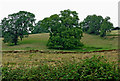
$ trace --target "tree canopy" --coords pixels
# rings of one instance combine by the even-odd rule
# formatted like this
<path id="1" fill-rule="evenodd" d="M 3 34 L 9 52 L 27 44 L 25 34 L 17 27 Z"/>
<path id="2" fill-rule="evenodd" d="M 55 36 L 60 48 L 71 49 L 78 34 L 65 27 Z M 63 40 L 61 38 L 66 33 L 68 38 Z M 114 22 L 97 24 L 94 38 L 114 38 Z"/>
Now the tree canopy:
<path id="1" fill-rule="evenodd" d="M 35 25 L 33 29 L 32 34 L 43 33 L 48 33 L 50 31 L 44 27 L 41 27 L 41 21 L 42 20 L 38 21 Z"/>
<path id="2" fill-rule="evenodd" d="M 105 33 L 112 30 L 110 29 L 113 29 L 113 25 L 110 21 L 109 23 L 110 17 L 106 17 L 101 25 L 100 32 L 100 36 L 103 37 L 107 34 Z"/>
<path id="3" fill-rule="evenodd" d="M 23 36 L 24 38 L 26 34 L 27 36 L 31 30 L 32 32 L 34 21 L 35 21 L 34 17 L 35 19 L 35 15 L 32 13 L 25 11 L 20 11 L 17 13 L 15 13 L 8 15 L 7 19 L 6 17 L 2 19 L 4 20 L 1 21 L 2 29 L 2 33 L 4 38 L 4 42 L 7 43 L 15 43 L 13 44 L 17 45 L 18 39 L 19 37 L 22 41 Z"/>
<path id="4" fill-rule="evenodd" d="M 60 11 L 60 14 L 56 14 L 52 15 L 49 17 L 43 19 L 42 22 L 41 26 L 47 28 L 50 32 L 50 37 L 48 41 L 47 45 L 49 48 L 64 49 L 72 49 L 77 48 L 83 45 L 80 41 L 80 40 L 82 36 L 82 31 L 79 25 L 79 24 L 78 20 L 79 22 L 78 13 L 76 11 L 72 11 L 68 9 L 69 10 Z"/>
<path id="5" fill-rule="evenodd" d="M 105 19 L 101 16 L 93 15 L 89 15 L 80 23 L 80 27 L 81 26 L 83 31 L 90 34 L 101 35 L 99 36 L 104 37 L 105 36 L 107 31 L 109 31 L 113 28 L 113 24 L 107 20 L 110 20 L 110 17 L 106 17 Z"/>
<path id="6" fill-rule="evenodd" d="M 80 24 L 84 32 L 86 32 L 90 34 L 96 34 L 96 35 L 100 34 L 100 28 L 103 21 L 104 20 L 102 16 L 92 15 L 88 15 Z"/>

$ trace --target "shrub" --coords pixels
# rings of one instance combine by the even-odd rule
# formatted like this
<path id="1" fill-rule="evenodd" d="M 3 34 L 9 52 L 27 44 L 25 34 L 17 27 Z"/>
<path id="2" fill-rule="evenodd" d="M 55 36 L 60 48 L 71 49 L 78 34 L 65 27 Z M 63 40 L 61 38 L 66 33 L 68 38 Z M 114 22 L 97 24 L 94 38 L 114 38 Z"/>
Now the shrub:
<path id="1" fill-rule="evenodd" d="M 119 66 L 112 64 L 114 63 L 110 63 L 102 56 L 93 56 L 92 58 L 86 59 L 85 59 L 83 64 L 81 64 L 81 66 L 79 70 L 78 71 L 79 74 L 83 76 L 78 77 L 80 78 L 78 79 L 93 79 L 91 80 L 96 79 L 118 79 L 119 75 L 118 77 L 118 70 L 117 72 L 118 68 L 117 67 Z"/>
<path id="2" fill-rule="evenodd" d="M 99 80 L 97 79 L 102 80 L 100 79 L 105 80 L 120 80 L 119 74 L 120 76 L 120 74 L 118 70 L 119 70 L 117 65 L 113 64 L 114 63 L 110 63 L 102 56 L 93 56 L 93 57 L 82 60 L 80 63 L 75 63 L 75 61 L 72 65 L 72 63 L 61 65 L 63 66 L 59 65 L 55 66 L 41 65 L 39 67 L 35 67 L 24 69 L 26 68 L 22 67 L 14 69 L 6 67 L 3 67 L 2 72 L 3 80 L 8 80 L 6 79 L 12 80 L 16 80 L 14 79 L 18 80 L 22 79 L 27 80 L 33 80 L 50 79 L 68 79 L 85 80 Z"/>

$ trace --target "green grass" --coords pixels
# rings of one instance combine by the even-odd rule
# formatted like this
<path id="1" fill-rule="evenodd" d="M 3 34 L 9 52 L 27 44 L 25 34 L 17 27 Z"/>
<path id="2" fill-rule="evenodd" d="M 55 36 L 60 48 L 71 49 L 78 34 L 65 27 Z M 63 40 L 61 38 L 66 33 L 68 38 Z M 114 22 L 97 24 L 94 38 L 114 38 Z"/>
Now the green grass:
<path id="1" fill-rule="evenodd" d="M 45 78 L 50 79 L 51 77 L 54 79 L 73 79 L 78 78 L 79 80 L 80 76 L 82 79 L 87 78 L 92 79 L 90 78 L 95 79 L 95 77 L 100 79 L 112 78 L 113 77 L 117 79 L 118 77 L 118 73 L 116 70 L 114 71 L 112 67 L 114 66 L 114 64 L 118 64 L 118 53 L 117 51 L 114 51 L 110 52 L 101 52 L 85 54 L 81 53 L 75 54 L 58 54 L 40 53 L 3 53 L 2 58 L 3 75 L 3 79 L 45 79 Z M 115 38 L 111 37 L 112 38 L 107 37 L 103 38 L 99 37 L 100 36 L 85 34 L 84 32 L 84 36 L 81 40 L 84 44 L 85 45 L 84 47 L 80 49 L 66 50 L 61 50 L 64 51 L 93 51 L 107 49 L 117 49 L 118 47 L 118 39 L 116 36 Z M 44 50 L 46 51 L 47 50 L 53 51 L 55 49 L 48 49 L 46 46 L 49 35 L 48 33 L 44 33 L 40 34 L 31 34 L 28 38 L 24 38 L 23 41 L 19 41 L 19 44 L 15 46 L 10 46 L 6 44 L 2 43 L 3 49 L 4 50 L 29 50 L 33 49 Z M 107 65 L 106 62 L 102 62 L 102 58 L 100 61 L 96 61 L 100 58 L 96 59 L 90 59 L 95 55 L 97 55 L 106 57 L 107 61 Z M 109 66 L 108 66 L 110 62 L 111 63 L 115 63 L 111 65 Z M 94 70 L 95 66 L 97 72 L 94 72 L 95 68 Z M 114 69 L 118 67 L 116 65 Z M 91 72 L 93 73 L 89 74 L 87 73 Z M 82 60 L 85 60 L 83 63 Z M 97 76 L 94 77 L 94 74 L 95 75 Z M 80 71 L 80 72 L 77 71 L 81 70 Z M 98 73 L 102 72 L 101 73 L 101 74 Z M 105 69 L 104 67 L 105 65 Z M 102 77 L 101 75 L 102 73 Z"/>
<path id="2" fill-rule="evenodd" d="M 49 34 L 48 33 L 44 33 L 42 34 L 37 34 L 29 35 L 29 37 L 27 38 L 25 38 L 21 41 L 19 41 L 18 45 L 14 46 L 9 46 L 8 44 L 4 44 L 3 42 L 3 50 L 29 50 L 36 49 L 43 50 L 47 50 L 46 43 L 47 45 L 47 41 L 49 37 Z"/>
<path id="3" fill-rule="evenodd" d="M 88 54 L 43 54 L 39 53 L 33 54 L 21 53 L 17 54 L 12 53 L 6 54 L 3 53 L 3 69 L 2 71 L 3 79 L 32 79 L 36 80 L 41 79 L 89 79 L 87 80 L 96 79 L 119 79 L 118 67 L 118 65 L 116 65 L 118 62 L 118 54 L 115 52 L 112 53 L 110 52 L 106 53 L 92 54 L 94 53 Z M 105 59 L 103 57 L 104 55 Z M 94 56 L 95 55 L 97 56 Z"/>
<path id="4" fill-rule="evenodd" d="M 118 38 L 111 38 L 105 37 L 107 38 L 101 38 L 100 36 L 94 35 L 84 34 L 84 36 L 81 41 L 82 41 L 85 46 L 88 47 L 92 47 L 98 49 L 96 48 L 101 49 L 118 49 Z"/>
<path id="5" fill-rule="evenodd" d="M 42 33 L 40 34 L 33 34 L 29 35 L 29 36 L 28 38 L 24 38 L 23 41 L 19 41 L 18 45 L 14 46 L 11 46 L 7 44 L 2 43 L 2 50 L 43 50 L 48 51 L 46 50 L 52 51 L 55 49 L 49 49 L 46 47 L 47 41 L 49 38 L 49 33 Z M 84 34 L 84 38 L 83 36 L 81 40 L 83 42 L 84 46 L 83 48 L 70 50 L 62 50 L 63 51 L 93 51 L 100 50 L 113 49 L 117 49 L 118 47 L 118 38 L 102 38 L 96 35 L 94 35 Z M 56 50 L 56 51 L 60 51 L 60 50 Z"/>
<path id="6" fill-rule="evenodd" d="M 107 36 L 118 36 L 119 33 L 120 35 L 120 30 L 114 30 L 112 31 L 107 33 Z"/>

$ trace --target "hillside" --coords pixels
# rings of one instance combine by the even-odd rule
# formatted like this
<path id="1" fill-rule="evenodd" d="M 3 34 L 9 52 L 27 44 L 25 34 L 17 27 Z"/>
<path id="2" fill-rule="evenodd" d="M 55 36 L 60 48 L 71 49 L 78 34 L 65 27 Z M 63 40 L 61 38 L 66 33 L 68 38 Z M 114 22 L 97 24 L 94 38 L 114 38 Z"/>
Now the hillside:
<path id="1" fill-rule="evenodd" d="M 33 34 L 29 35 L 29 36 L 28 38 L 24 38 L 23 41 L 19 41 L 19 44 L 15 46 L 11 46 L 7 44 L 2 43 L 2 49 L 5 50 L 54 50 L 52 49 L 47 49 L 46 45 L 47 43 L 48 38 L 49 40 L 49 33 L 42 33 L 40 34 Z M 113 38 L 115 37 L 109 38 L 104 39 L 106 38 L 100 38 L 99 36 L 86 34 L 84 33 L 81 41 L 82 41 L 84 45 L 85 45 L 83 49 L 68 50 L 70 51 L 89 51 L 87 50 L 91 51 L 94 50 L 98 49 L 96 50 L 109 49 L 117 49 L 118 47 L 118 38 Z M 63 50 L 66 51 L 67 51 L 67 50 Z"/>

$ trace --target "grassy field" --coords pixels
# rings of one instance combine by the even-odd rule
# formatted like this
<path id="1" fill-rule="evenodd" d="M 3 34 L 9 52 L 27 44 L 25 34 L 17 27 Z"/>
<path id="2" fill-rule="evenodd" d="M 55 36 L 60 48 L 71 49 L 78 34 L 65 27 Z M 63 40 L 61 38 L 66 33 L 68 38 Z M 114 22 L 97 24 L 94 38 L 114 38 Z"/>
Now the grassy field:
<path id="1" fill-rule="evenodd" d="M 118 60 L 118 52 L 116 51 L 112 51 L 114 52 L 104 52 L 98 53 L 82 54 L 83 53 L 77 54 L 55 54 L 39 53 L 30 53 L 32 54 L 26 53 L 3 53 L 2 62 L 3 66 L 8 66 L 8 67 L 12 66 L 12 67 L 16 68 L 20 66 L 25 66 L 27 68 L 28 66 L 28 68 L 32 66 L 45 65 L 43 64 L 51 65 L 55 66 L 59 64 L 59 65 L 71 63 L 72 64 L 74 62 L 79 62 L 83 59 L 90 58 L 94 55 L 98 55 L 105 56 L 109 62 L 116 62 L 117 64 Z"/>
<path id="2" fill-rule="evenodd" d="M 119 33 L 120 35 L 120 30 L 112 30 L 112 31 L 107 33 L 107 36 L 118 36 Z"/>
<path id="3" fill-rule="evenodd" d="M 100 36 L 85 34 L 84 32 L 84 38 L 83 36 L 81 40 L 84 45 L 85 46 L 81 49 L 65 50 L 62 51 L 92 51 L 97 50 L 112 49 L 118 49 L 118 38 L 110 37 L 112 38 L 107 37 L 109 38 L 104 38 L 98 37 Z M 49 50 L 51 51 L 54 49 L 49 49 L 46 47 L 47 41 L 49 38 L 49 34 L 47 33 L 43 33 L 41 34 L 33 34 L 29 35 L 29 36 L 28 38 L 24 38 L 23 41 L 19 41 L 19 44 L 15 46 L 10 46 L 7 44 L 2 43 L 2 50 L 47 50 L 45 51 Z M 58 49 L 57 51 L 59 51 Z"/>
<path id="4" fill-rule="evenodd" d="M 3 47 L 1 48 L 4 50 L 29 50 L 36 49 L 43 50 L 47 50 L 46 44 L 49 37 L 49 34 L 48 33 L 45 33 L 41 34 L 35 34 L 29 35 L 29 37 L 28 38 L 24 38 L 23 41 L 19 41 L 18 45 L 14 46 L 9 46 L 3 43 L 2 44 Z"/>
<path id="5" fill-rule="evenodd" d="M 118 76 L 119 76 L 118 67 L 118 55 L 117 51 L 113 51 L 111 52 L 96 53 L 84 54 L 80 53 L 76 54 L 56 54 L 38 53 L 3 53 L 3 72 L 3 79 L 14 79 L 12 80 L 19 79 L 27 79 L 32 81 L 33 78 L 33 80 L 46 79 L 73 79 L 80 80 L 80 78 L 85 80 L 85 79 L 89 80 L 102 79 L 120 79 Z M 94 55 L 100 55 L 96 58 L 94 58 Z M 100 58 L 103 56 L 107 59 L 105 60 L 104 58 Z"/>
<path id="6" fill-rule="evenodd" d="M 53 78 L 54 79 L 76 79 L 74 78 L 80 79 L 80 77 L 83 78 L 95 79 L 94 75 L 98 79 L 100 75 L 100 79 L 112 79 L 112 77 L 115 79 L 120 79 L 120 78 L 117 77 L 119 76 L 118 69 L 118 51 L 107 51 L 105 52 L 98 52 L 83 54 L 85 53 L 69 54 L 70 53 L 64 54 L 59 54 L 61 53 L 56 54 L 48 53 L 3 53 L 2 56 L 2 63 L 3 71 L 2 69 L 3 74 L 4 75 L 2 75 L 4 79 L 33 79 L 35 80 L 48 78 L 47 79 Z M 118 37 L 110 37 L 108 36 L 104 38 L 94 35 L 89 35 L 84 33 L 84 37 L 81 40 L 85 46 L 81 49 L 67 50 L 61 50 L 64 51 L 91 51 L 107 49 L 118 49 Z M 43 50 L 48 51 L 46 50 L 53 51 L 53 49 L 48 49 L 46 46 L 49 35 L 48 33 L 43 33 L 41 34 L 31 34 L 28 38 L 24 38 L 23 41 L 19 41 L 19 44 L 15 46 L 8 46 L 8 45 L 3 43 L 3 50 Z M 101 59 L 99 62 L 99 56 L 104 56 L 107 60 L 104 62 L 101 61 L 105 59 Z M 97 59 L 93 59 L 91 60 L 89 59 L 95 55 L 99 55 Z M 82 72 L 78 72 L 80 68 Z M 88 62 L 83 62 L 83 60 L 85 60 Z M 96 73 L 94 70 L 95 67 Z M 102 73 L 102 77 L 101 75 L 100 73 Z M 117 63 L 117 66 L 113 66 L 116 65 Z M 91 72 L 91 74 L 88 73 Z"/>

